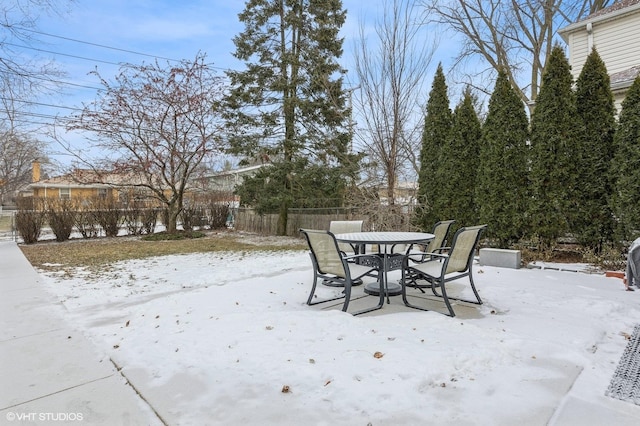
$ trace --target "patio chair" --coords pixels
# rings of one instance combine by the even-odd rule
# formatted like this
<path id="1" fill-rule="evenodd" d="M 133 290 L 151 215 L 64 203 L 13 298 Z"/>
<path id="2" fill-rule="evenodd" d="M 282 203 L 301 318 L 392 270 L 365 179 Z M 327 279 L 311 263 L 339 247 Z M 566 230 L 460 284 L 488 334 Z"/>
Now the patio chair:
<path id="1" fill-rule="evenodd" d="M 454 235 L 448 254 L 431 253 L 429 258 L 421 262 L 421 256 L 411 259 L 411 253 L 405 257 L 402 270 L 402 295 L 405 305 L 416 309 L 425 310 L 429 309 L 409 303 L 407 299 L 407 277 L 421 277 L 431 283 L 431 289 L 434 295 L 443 299 L 448 311 L 449 316 L 454 317 L 455 313 L 449 300 L 456 300 L 479 305 L 483 303 L 476 289 L 473 279 L 472 266 L 477 245 L 481 235 L 487 225 L 479 225 L 460 228 Z M 460 298 L 448 297 L 445 283 L 468 276 L 470 284 L 476 299 L 475 301 Z M 435 289 L 440 288 L 440 295 Z M 437 258 L 443 261 L 432 261 Z"/>
<path id="2" fill-rule="evenodd" d="M 441 260 L 441 258 L 433 257 L 432 254 L 439 253 L 441 254 L 449 248 L 446 247 L 447 241 L 447 237 L 452 226 L 455 220 L 446 220 L 444 221 L 440 221 L 435 224 L 431 233 L 434 234 L 434 239 L 430 241 L 428 245 L 424 246 L 419 246 L 417 250 L 414 250 L 414 247 L 408 247 L 407 254 L 411 255 L 410 260 L 418 259 L 416 260 L 421 263 L 426 261 Z M 422 289 L 431 287 L 431 284 L 418 284 L 416 275 L 409 277 L 406 285 L 419 289 L 424 293 Z"/>
<path id="3" fill-rule="evenodd" d="M 312 288 L 307 301 L 307 305 L 313 305 L 338 300 L 344 298 L 342 311 L 347 311 L 351 297 L 351 290 L 354 281 L 372 273 L 380 268 L 378 258 L 370 255 L 362 254 L 349 256 L 340 251 L 333 232 L 322 230 L 299 229 L 305 237 L 309 246 L 314 273 Z M 332 283 L 339 282 L 344 288 L 341 296 L 314 301 L 315 293 L 318 279 L 323 279 L 323 283 Z M 384 300 L 384 293 L 381 288 L 380 302 L 378 306 L 352 313 L 356 315 L 381 308 Z M 367 265 L 350 262 L 350 260 L 368 257 Z"/>
<path id="4" fill-rule="evenodd" d="M 362 231 L 363 224 L 364 220 L 354 220 L 350 221 L 331 221 L 329 227 L 329 231 L 335 235 L 336 234 L 358 232 Z M 338 247 L 339 247 L 341 251 L 348 255 L 359 254 L 358 250 L 350 244 L 346 243 L 338 243 Z"/>
<path id="5" fill-rule="evenodd" d="M 363 224 L 364 220 L 352 220 L 350 221 L 331 221 L 329 227 L 329 231 L 333 234 L 349 233 L 362 231 Z M 342 243 L 338 242 L 338 246 L 341 252 L 346 256 L 350 256 L 358 254 L 362 254 L 366 251 L 364 247 L 356 247 L 348 243 Z M 324 285 L 339 287 L 343 286 L 342 280 L 328 280 L 326 278 L 323 282 Z M 362 279 L 355 279 L 352 283 L 353 286 L 357 286 L 362 284 Z M 348 262 L 356 262 L 356 258 L 351 258 Z"/>

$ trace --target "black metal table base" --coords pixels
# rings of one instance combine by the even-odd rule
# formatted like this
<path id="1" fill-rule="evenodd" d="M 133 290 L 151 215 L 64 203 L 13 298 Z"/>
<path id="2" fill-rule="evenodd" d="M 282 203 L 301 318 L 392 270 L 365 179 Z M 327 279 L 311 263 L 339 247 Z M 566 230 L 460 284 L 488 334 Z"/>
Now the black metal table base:
<path id="1" fill-rule="evenodd" d="M 387 284 L 387 288 L 385 292 L 385 296 L 394 296 L 402 294 L 402 288 L 400 284 L 390 282 Z M 365 285 L 364 290 L 365 294 L 377 296 L 380 294 L 380 286 L 378 282 L 372 282 Z"/>

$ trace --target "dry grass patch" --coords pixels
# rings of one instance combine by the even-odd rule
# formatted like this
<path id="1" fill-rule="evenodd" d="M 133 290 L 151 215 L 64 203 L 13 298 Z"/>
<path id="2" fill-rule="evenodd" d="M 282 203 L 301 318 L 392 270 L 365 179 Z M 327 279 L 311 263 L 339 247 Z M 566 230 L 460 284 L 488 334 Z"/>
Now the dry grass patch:
<path id="1" fill-rule="evenodd" d="M 10 231 L 12 228 L 12 216 L 2 214 L 1 216 L 0 214 L 0 231 Z"/>
<path id="2" fill-rule="evenodd" d="M 167 241 L 143 241 L 137 237 L 126 237 L 73 240 L 60 243 L 54 241 L 20 246 L 24 254 L 33 266 L 45 270 L 60 271 L 83 267 L 98 270 L 102 270 L 114 262 L 168 255 L 198 253 L 234 251 L 248 252 L 253 251 L 267 251 L 300 250 L 307 248 L 303 240 L 289 237 L 267 237 L 244 233 L 228 232 L 208 233 L 202 238 Z"/>

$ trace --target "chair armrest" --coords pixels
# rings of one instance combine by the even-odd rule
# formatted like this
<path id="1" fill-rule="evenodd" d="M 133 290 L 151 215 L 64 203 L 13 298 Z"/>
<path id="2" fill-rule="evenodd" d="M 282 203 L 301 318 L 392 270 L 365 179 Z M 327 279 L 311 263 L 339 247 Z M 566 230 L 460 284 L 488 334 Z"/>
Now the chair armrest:
<path id="1" fill-rule="evenodd" d="M 447 254 L 435 253 L 429 253 L 429 255 L 433 257 L 437 257 L 445 259 L 449 257 L 449 255 Z"/>
<path id="2" fill-rule="evenodd" d="M 406 257 L 407 261 L 411 260 L 416 263 L 424 263 L 428 261 L 432 261 L 434 257 L 435 258 L 439 258 L 446 259 L 450 255 L 433 252 L 431 253 L 420 253 L 408 254 Z"/>

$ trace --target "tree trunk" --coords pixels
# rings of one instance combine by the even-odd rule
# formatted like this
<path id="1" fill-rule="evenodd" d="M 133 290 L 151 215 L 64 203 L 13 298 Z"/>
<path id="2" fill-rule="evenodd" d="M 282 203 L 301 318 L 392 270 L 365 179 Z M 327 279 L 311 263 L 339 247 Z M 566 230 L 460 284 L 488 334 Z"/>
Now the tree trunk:
<path id="1" fill-rule="evenodd" d="M 282 236 L 286 236 L 287 234 L 288 208 L 288 202 L 284 200 L 281 204 L 279 214 L 277 227 L 277 231 L 278 235 Z"/>
<path id="2" fill-rule="evenodd" d="M 178 203 L 174 202 L 167 205 L 168 212 L 168 216 L 167 214 L 168 221 L 166 225 L 166 233 L 175 233 L 177 230 L 177 225 L 178 217 L 180 213 L 181 209 L 178 205 Z"/>

